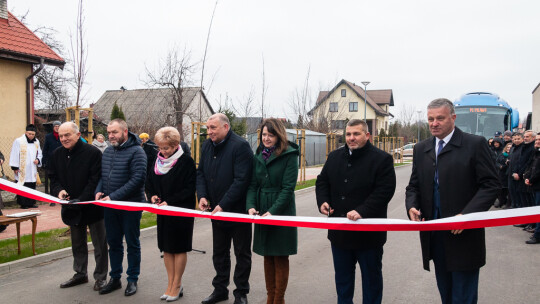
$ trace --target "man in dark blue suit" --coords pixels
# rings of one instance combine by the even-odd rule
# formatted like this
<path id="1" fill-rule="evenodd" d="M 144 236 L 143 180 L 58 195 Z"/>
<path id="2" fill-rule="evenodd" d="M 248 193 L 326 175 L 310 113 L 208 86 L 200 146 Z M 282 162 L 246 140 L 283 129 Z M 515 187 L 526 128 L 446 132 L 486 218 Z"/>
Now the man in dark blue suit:
<path id="1" fill-rule="evenodd" d="M 433 137 L 414 146 L 413 168 L 409 184 L 406 189 L 406 207 L 409 218 L 415 221 L 430 220 L 488 210 L 496 198 L 501 186 L 491 156 L 487 141 L 482 137 L 465 133 L 455 127 L 456 116 L 452 102 L 446 99 L 435 99 L 427 107 L 428 124 Z M 424 269 L 429 270 L 429 259 L 434 261 L 437 284 L 443 303 L 477 303 L 479 270 L 486 263 L 485 229 L 468 229 L 463 230 L 420 232 Z"/>

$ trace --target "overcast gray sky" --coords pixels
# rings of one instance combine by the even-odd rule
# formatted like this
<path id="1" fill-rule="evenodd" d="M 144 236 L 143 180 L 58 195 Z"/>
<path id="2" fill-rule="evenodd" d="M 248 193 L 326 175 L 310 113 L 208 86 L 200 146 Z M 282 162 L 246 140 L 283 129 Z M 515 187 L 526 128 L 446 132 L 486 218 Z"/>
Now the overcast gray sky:
<path id="1" fill-rule="evenodd" d="M 292 92 L 303 85 L 307 70 L 311 68 L 310 83 L 315 99 L 319 89 L 329 89 L 342 79 L 357 83 L 367 80 L 372 82 L 367 89 L 393 89 L 395 105 L 391 113 L 397 113 L 404 103 L 422 110 L 433 98 L 444 97 L 454 100 L 466 92 L 483 91 L 496 93 L 520 111 L 521 117 L 532 109 L 532 91 L 540 81 L 540 0 L 502 1 L 498 0 L 416 1 L 389 0 L 339 1 L 244 1 L 220 0 L 217 7 L 210 39 L 205 70 L 205 84 L 211 103 L 215 106 L 220 97 L 227 94 L 234 100 L 245 98 L 253 87 L 256 99 L 260 102 L 263 56 L 268 87 L 267 100 L 271 116 L 295 118 L 288 105 Z M 143 88 L 145 65 L 151 68 L 174 46 L 187 46 L 195 63 L 202 60 L 210 20 L 215 1 L 209 0 L 186 1 L 92 0 L 84 3 L 89 48 L 86 102 L 94 102 L 106 91 L 124 86 L 130 89 Z M 29 10 L 26 23 L 32 28 L 41 25 L 53 27 L 58 30 L 60 39 L 69 45 L 69 32 L 75 30 L 77 0 L 8 0 L 8 8 L 18 16 Z"/>

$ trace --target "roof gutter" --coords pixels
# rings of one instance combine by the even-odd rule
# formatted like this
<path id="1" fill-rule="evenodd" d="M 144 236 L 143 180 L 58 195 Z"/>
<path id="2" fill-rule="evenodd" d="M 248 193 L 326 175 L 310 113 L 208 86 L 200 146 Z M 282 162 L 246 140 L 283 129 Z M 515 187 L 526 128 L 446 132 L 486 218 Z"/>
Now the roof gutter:
<path id="1" fill-rule="evenodd" d="M 26 122 L 27 120 L 27 125 L 33 123 L 33 110 L 32 93 L 30 89 L 32 84 L 33 77 L 43 70 L 44 66 L 44 58 L 40 58 L 40 65 L 31 75 L 26 78 L 26 109 L 27 115 Z"/>

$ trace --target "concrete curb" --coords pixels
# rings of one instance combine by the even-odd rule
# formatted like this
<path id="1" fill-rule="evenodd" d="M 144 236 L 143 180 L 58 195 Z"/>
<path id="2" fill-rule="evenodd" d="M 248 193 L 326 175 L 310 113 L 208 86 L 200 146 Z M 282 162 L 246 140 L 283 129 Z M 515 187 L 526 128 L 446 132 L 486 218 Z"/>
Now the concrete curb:
<path id="1" fill-rule="evenodd" d="M 2 264 L 0 264 L 0 276 L 14 273 L 25 269 L 34 267 L 53 262 L 53 261 L 73 256 L 72 255 L 71 247 L 65 248 L 50 252 L 41 254 L 10 262 Z M 157 226 L 152 226 L 141 230 L 141 238 L 152 236 L 157 233 Z M 93 246 L 90 241 L 88 244 L 88 250 L 91 251 L 93 250 Z"/>

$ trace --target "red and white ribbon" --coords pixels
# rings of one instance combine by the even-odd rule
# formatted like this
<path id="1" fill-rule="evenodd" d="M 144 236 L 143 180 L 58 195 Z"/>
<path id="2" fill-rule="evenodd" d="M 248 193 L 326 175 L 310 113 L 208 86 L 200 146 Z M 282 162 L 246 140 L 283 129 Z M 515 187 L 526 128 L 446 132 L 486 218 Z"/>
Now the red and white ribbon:
<path id="1" fill-rule="evenodd" d="M 540 222 L 540 206 L 505 210 L 481 212 L 423 222 L 416 222 L 400 219 L 378 219 L 372 218 L 353 221 L 343 218 L 332 217 L 284 216 L 269 216 L 263 217 L 244 214 L 225 212 L 218 212 L 213 215 L 209 212 L 170 206 L 158 206 L 153 204 L 118 201 L 88 201 L 77 204 L 94 204 L 105 207 L 130 211 L 146 211 L 157 214 L 173 216 L 196 217 L 227 221 L 282 226 L 311 228 L 356 231 L 420 231 L 468 229 Z M 51 203 L 66 204 L 67 202 L 35 190 L 5 180 L 0 178 L 0 189 L 33 199 Z"/>

